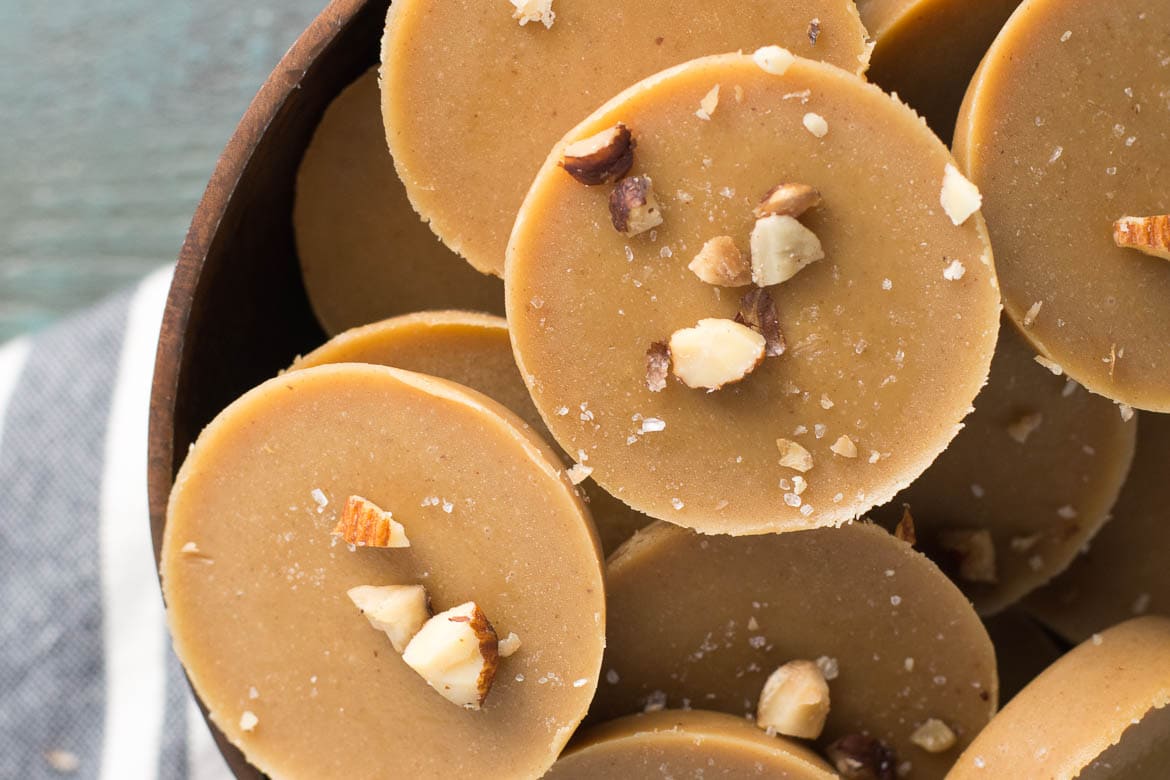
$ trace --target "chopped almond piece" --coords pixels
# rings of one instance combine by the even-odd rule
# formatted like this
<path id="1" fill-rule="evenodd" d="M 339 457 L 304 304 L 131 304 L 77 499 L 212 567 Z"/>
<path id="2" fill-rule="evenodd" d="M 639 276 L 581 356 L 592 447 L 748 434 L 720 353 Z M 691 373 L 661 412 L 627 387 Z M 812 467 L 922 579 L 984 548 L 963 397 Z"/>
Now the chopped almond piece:
<path id="1" fill-rule="evenodd" d="M 811 453 L 799 443 L 786 439 L 780 438 L 775 441 L 780 452 L 780 465 L 804 473 L 808 472 L 814 465 Z"/>
<path id="2" fill-rule="evenodd" d="M 829 132 L 829 127 L 827 122 L 824 117 L 819 114 L 810 111 L 803 116 L 802 123 L 806 130 L 817 138 L 822 138 Z"/>
<path id="3" fill-rule="evenodd" d="M 540 22 L 548 29 L 553 25 L 555 18 L 555 13 L 552 9 L 553 0 L 509 0 L 515 9 L 513 13 L 513 18 L 519 21 L 520 26 L 524 26 L 529 22 Z"/>
<path id="4" fill-rule="evenodd" d="M 786 350 L 786 343 L 780 328 L 778 315 L 772 295 L 766 288 L 754 288 L 743 295 L 740 302 L 740 308 L 735 318 L 736 322 L 747 326 L 764 336 L 766 344 L 766 356 L 771 357 L 781 356 Z"/>
<path id="5" fill-rule="evenodd" d="M 982 197 L 977 187 L 971 182 L 953 165 L 948 163 L 945 169 L 940 196 L 940 202 L 945 212 L 955 226 L 959 226 L 963 224 L 982 207 Z"/>
<path id="6" fill-rule="evenodd" d="M 669 371 L 671 358 L 669 345 L 665 342 L 653 342 L 646 352 L 646 386 L 652 392 L 660 392 L 665 389 L 667 376 Z"/>
<path id="7" fill-rule="evenodd" d="M 652 181 L 649 176 L 642 175 L 621 180 L 614 189 L 609 200 L 609 205 L 612 223 L 618 232 L 630 237 L 638 235 L 662 224 L 663 219 L 659 205 L 654 194 Z"/>
<path id="8" fill-rule="evenodd" d="M 495 630 L 475 602 L 468 602 L 431 617 L 411 640 L 403 653 L 403 661 L 422 676 L 430 686 L 446 699 L 467 709 L 479 710 L 491 689 L 498 664 L 498 640 Z"/>
<path id="9" fill-rule="evenodd" d="M 856 458 L 858 453 L 856 445 L 850 437 L 846 435 L 842 435 L 830 448 L 832 452 L 842 457 L 849 458 Z"/>
<path id="10" fill-rule="evenodd" d="M 625 175 L 632 166 L 636 143 L 628 127 L 621 122 L 614 126 L 587 138 L 575 142 L 565 147 L 560 166 L 578 182 L 587 185 L 597 185 L 615 182 Z"/>
<path id="11" fill-rule="evenodd" d="M 760 727 L 788 736 L 813 739 L 818 738 L 823 730 L 830 708 L 829 687 L 821 670 L 815 662 L 806 660 L 795 660 L 782 665 L 770 675 L 764 686 L 758 703 L 756 724 Z"/>
<path id="12" fill-rule="evenodd" d="M 720 86 L 717 84 L 708 92 L 700 102 L 700 108 L 696 112 L 696 116 L 703 120 L 709 120 L 714 113 L 718 105 L 719 101 Z"/>
<path id="13" fill-rule="evenodd" d="M 808 265 L 824 258 L 825 254 L 817 236 L 793 217 L 777 214 L 758 219 L 751 235 L 752 273 L 753 281 L 757 286 L 764 287 L 787 281 Z"/>
<path id="14" fill-rule="evenodd" d="M 402 585 L 370 586 L 356 586 L 347 591 L 349 598 L 365 616 L 372 627 L 386 633 L 396 651 L 402 653 L 407 645 L 431 616 L 431 612 L 428 595 L 424 587 L 417 585 Z"/>
<path id="15" fill-rule="evenodd" d="M 688 267 L 699 279 L 709 284 L 725 287 L 742 287 L 751 283 L 751 264 L 729 236 L 718 236 L 707 241 Z"/>
<path id="16" fill-rule="evenodd" d="M 909 505 L 904 505 L 904 509 L 902 517 L 895 529 L 894 536 L 898 539 L 906 542 L 913 547 L 917 541 L 915 525 Z"/>
<path id="17" fill-rule="evenodd" d="M 1118 247 L 1135 249 L 1150 256 L 1170 260 L 1170 214 L 1144 217 L 1122 217 L 1114 223 L 1113 240 Z"/>
<path id="18" fill-rule="evenodd" d="M 766 341 L 764 337 L 744 325 L 726 319 L 702 319 L 695 327 L 678 330 L 671 336 L 669 345 L 673 373 L 689 387 L 716 390 L 724 386 L 741 380 L 754 370 L 766 355 Z"/>
<path id="19" fill-rule="evenodd" d="M 789 216 L 796 219 L 810 209 L 820 205 L 822 199 L 818 190 L 806 184 L 796 183 L 782 183 L 772 188 L 754 209 L 753 214 L 757 219 L 774 215 Z"/>
<path id="20" fill-rule="evenodd" d="M 240 729 L 245 732 L 253 732 L 259 723 L 259 718 L 252 711 L 248 710 L 242 713 L 239 723 Z"/>
<path id="21" fill-rule="evenodd" d="M 973 583 L 995 584 L 997 580 L 997 569 L 994 542 L 990 532 L 986 529 L 951 529 L 938 532 L 936 539 L 938 546 L 958 557 L 958 576 L 963 580 Z"/>
<path id="22" fill-rule="evenodd" d="M 929 718 L 913 732 L 910 739 L 916 745 L 930 753 L 941 753 L 951 749 L 957 742 L 956 736 L 952 729 L 939 719 Z"/>
<path id="23" fill-rule="evenodd" d="M 788 69 L 795 61 L 795 56 L 787 50 L 779 46 L 772 45 L 759 48 L 753 53 L 752 57 L 756 65 L 766 72 L 776 75 L 784 75 Z"/>
<path id="24" fill-rule="evenodd" d="M 359 496 L 351 495 L 347 500 L 339 520 L 331 534 L 343 537 L 343 541 L 351 545 L 385 548 L 402 548 L 411 546 L 403 525 L 394 520 L 391 512 L 384 511 L 372 502 Z"/>
<path id="25" fill-rule="evenodd" d="M 1018 418 L 1008 426 L 1007 431 L 1010 437 L 1020 444 L 1024 444 L 1033 432 L 1039 428 L 1043 421 L 1043 414 L 1038 412 L 1037 413 L 1025 414 Z"/>
<path id="26" fill-rule="evenodd" d="M 517 634 L 511 632 L 503 639 L 499 640 L 498 647 L 498 652 L 500 657 L 509 657 L 519 650 L 521 646 L 521 641 Z"/>

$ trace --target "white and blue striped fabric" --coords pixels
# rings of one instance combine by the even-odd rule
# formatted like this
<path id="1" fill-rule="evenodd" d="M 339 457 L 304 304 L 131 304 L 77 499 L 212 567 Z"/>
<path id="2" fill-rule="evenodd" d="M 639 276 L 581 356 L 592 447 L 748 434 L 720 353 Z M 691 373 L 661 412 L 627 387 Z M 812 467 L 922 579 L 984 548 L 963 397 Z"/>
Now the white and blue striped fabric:
<path id="1" fill-rule="evenodd" d="M 149 276 L 134 288 L 43 332 L 0 345 L 0 780 L 72 777 L 106 780 L 224 780 L 231 777 L 208 732 L 170 647 L 151 547 L 146 489 L 148 404 L 156 341 L 171 273 L 168 267 Z"/>

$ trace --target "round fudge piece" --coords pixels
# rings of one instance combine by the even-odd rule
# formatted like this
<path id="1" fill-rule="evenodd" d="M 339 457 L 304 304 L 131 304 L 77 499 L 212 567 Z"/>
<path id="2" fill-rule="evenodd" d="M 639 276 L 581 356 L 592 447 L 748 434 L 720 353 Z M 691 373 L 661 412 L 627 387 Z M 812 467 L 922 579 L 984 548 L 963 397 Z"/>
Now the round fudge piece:
<path id="1" fill-rule="evenodd" d="M 483 272 L 502 276 L 507 239 L 526 190 L 552 145 L 580 119 L 635 81 L 695 57 L 780 44 L 803 56 L 823 59 L 854 72 L 863 72 L 868 60 L 867 36 L 853 3 L 836 0 L 746 0 L 732 4 L 695 0 L 676 0 L 668 6 L 636 0 L 501 0 L 396 0 L 390 8 L 382 50 L 383 106 L 387 140 L 413 205 L 445 243 Z M 551 5 L 550 26 L 523 17 L 524 10 Z"/>
<path id="2" fill-rule="evenodd" d="M 1150 616 L 1126 622 L 1091 638 L 1060 659 L 1009 702 L 960 757 L 948 779 L 961 780 L 996 777 L 1060 778 L 1083 777 L 1140 780 L 1165 777 L 1166 759 L 1170 757 L 1170 719 L 1166 705 L 1170 702 L 1170 619 Z"/>
<path id="3" fill-rule="evenodd" d="M 1170 415 L 1141 414 L 1136 453 L 1130 475 L 1113 510 L 1113 517 L 1092 540 L 1087 549 L 1058 578 L 1025 600 L 1025 607 L 1040 620 L 1067 639 L 1080 641 L 1116 623 L 1147 612 L 1170 616 L 1170 569 L 1164 555 L 1170 547 L 1170 524 L 1167 513 L 1170 506 L 1170 483 L 1167 479 L 1166 464 L 1170 462 Z"/>
<path id="4" fill-rule="evenodd" d="M 594 479 L 630 505 L 654 517 L 713 533 L 745 534 L 839 524 L 887 500 L 917 477 L 953 438 L 988 372 L 999 323 L 999 300 L 989 244 L 977 212 L 956 225 L 940 203 L 962 183 L 946 150 L 913 112 L 878 89 L 837 68 L 775 51 L 700 59 L 649 78 L 611 101 L 568 135 L 545 162 L 521 210 L 510 246 L 505 283 L 509 324 L 517 359 L 538 408 L 564 449 L 588 453 Z M 738 382 L 709 393 L 668 375 L 657 393 L 647 373 L 647 349 L 682 332 L 692 367 L 724 369 L 729 349 L 751 346 L 749 339 L 730 339 L 748 289 L 707 284 L 688 267 L 710 241 L 725 237 L 744 256 L 760 230 L 754 212 L 763 195 L 782 182 L 817 189 L 824 201 L 799 217 L 767 217 L 760 222 L 819 242 L 825 256 L 769 290 L 784 348 Z M 632 238 L 611 225 L 611 187 L 585 187 L 560 167 L 564 146 L 618 124 L 628 125 L 637 143 L 630 181 L 649 176 L 664 222 Z M 696 107 L 717 86 L 721 98 L 708 121 L 695 116 Z M 704 327 L 711 338 L 705 359 L 693 339 Z M 764 247 L 761 280 L 773 280 Z M 792 461 L 793 444 L 809 455 L 805 461 Z M 678 374 L 680 355 L 675 341 L 672 368 Z"/>
<path id="5" fill-rule="evenodd" d="M 560 469 L 554 453 L 499 404 L 453 383 L 380 366 L 346 364 L 305 369 L 270 380 L 233 403 L 204 430 L 180 470 L 170 501 L 160 567 L 175 649 L 213 721 L 262 773 L 284 777 L 449 777 L 507 765 L 517 777 L 538 777 L 551 765 L 590 704 L 604 647 L 605 608 L 599 548 L 587 512 Z M 480 711 L 469 711 L 447 700 L 407 663 L 384 632 L 375 629 L 346 593 L 362 586 L 423 585 L 436 614 L 474 600 L 502 640 L 514 632 L 522 643 L 517 653 L 499 660 L 495 679 Z M 349 496 L 365 497 L 400 523 L 410 546 L 393 548 L 350 547 L 331 536 Z M 426 668 L 447 658 L 441 644 L 427 643 L 434 653 L 417 650 L 416 665 Z"/>
<path id="6" fill-rule="evenodd" d="M 747 537 L 705 536 L 665 523 L 657 523 L 636 534 L 608 563 L 609 625 L 603 679 L 589 717 L 593 722 L 639 711 L 647 706 L 700 707 L 741 716 L 754 715 L 765 680 L 781 665 L 793 660 L 817 661 L 827 673 L 830 696 L 828 719 L 817 744 L 823 747 L 840 738 L 863 733 L 882 741 L 914 767 L 915 777 L 939 777 L 990 718 L 996 707 L 997 685 L 994 649 L 979 619 L 959 590 L 924 556 L 875 525 L 851 524 L 838 528 Z M 940 720 L 957 735 L 956 747 L 940 753 L 930 753 L 911 742 L 914 731 L 931 718 Z"/>
<path id="7" fill-rule="evenodd" d="M 781 780 L 830 780 L 837 776 L 822 758 L 796 741 L 769 735 L 743 718 L 699 710 L 677 710 L 632 715 L 595 727 L 578 736 L 546 776 L 547 780 L 591 780 L 604 777 L 619 778 L 673 777 L 738 778 L 760 775 Z"/>
<path id="8" fill-rule="evenodd" d="M 1170 270 L 1168 260 L 1115 244 L 1115 222 L 1124 217 L 1156 217 L 1170 214 L 1164 162 L 1170 155 L 1170 133 L 1166 119 L 1166 30 L 1170 28 L 1170 4 L 1135 0 L 1095 3 L 1072 0 L 1031 0 L 1020 7 L 997 37 L 969 88 L 957 126 L 954 151 L 968 175 L 982 191 L 1007 311 L 1037 351 L 1091 391 L 1135 408 L 1170 412 Z M 1160 238 L 1170 243 L 1170 227 Z"/>
<path id="9" fill-rule="evenodd" d="M 950 143 L 956 120 L 967 86 L 989 46 L 1021 0 L 858 0 L 858 9 L 875 43 L 867 78 L 888 91 L 896 93 L 923 116 L 944 142 Z"/>
<path id="10" fill-rule="evenodd" d="M 1126 480 L 1134 454 L 1137 422 L 1123 420 L 1115 405 L 1035 363 L 1033 351 L 1009 325 L 1002 328 L 989 379 L 961 433 L 924 474 L 879 513 L 886 525 L 898 521 L 907 505 L 915 522 L 919 547 L 941 565 L 985 615 L 1001 610 L 1062 572 L 1104 524 Z M 980 558 L 990 545 L 992 556 Z"/>
<path id="11" fill-rule="evenodd" d="M 459 311 L 431 311 L 405 315 L 351 330 L 339 335 L 293 364 L 290 371 L 325 364 L 348 362 L 380 364 L 447 379 L 487 395 L 518 415 L 547 441 L 553 441 L 535 408 L 514 361 L 505 319 L 484 314 Z M 565 464 L 571 464 L 570 478 L 579 480 L 606 554 L 611 552 L 651 519 L 629 507 L 603 490 L 588 477 L 588 462 L 574 465 L 572 457 L 564 456 Z"/>
<path id="12" fill-rule="evenodd" d="M 502 284 L 468 268 L 466 263 L 437 240 L 411 207 L 387 149 L 381 117 L 376 68 L 371 70 L 347 87 L 328 107 L 302 160 L 298 174 L 292 222 L 308 299 L 324 329 L 331 334 L 404 312 L 439 307 L 455 307 L 503 313 Z"/>

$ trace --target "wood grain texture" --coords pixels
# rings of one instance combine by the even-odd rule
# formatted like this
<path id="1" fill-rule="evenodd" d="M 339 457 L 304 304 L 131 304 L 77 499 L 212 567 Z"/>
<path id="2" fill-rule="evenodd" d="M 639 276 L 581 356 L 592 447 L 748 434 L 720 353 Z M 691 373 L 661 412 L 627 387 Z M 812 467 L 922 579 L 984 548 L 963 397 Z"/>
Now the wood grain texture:
<path id="1" fill-rule="evenodd" d="M 96 3 L 69 0 L 55 4 L 0 3 L 0 165 L 0 341 L 90 303 L 173 258 L 221 149 L 254 93 L 287 48 L 325 4 L 325 0 L 207 0 L 198 4 L 179 0 L 106 0 Z"/>

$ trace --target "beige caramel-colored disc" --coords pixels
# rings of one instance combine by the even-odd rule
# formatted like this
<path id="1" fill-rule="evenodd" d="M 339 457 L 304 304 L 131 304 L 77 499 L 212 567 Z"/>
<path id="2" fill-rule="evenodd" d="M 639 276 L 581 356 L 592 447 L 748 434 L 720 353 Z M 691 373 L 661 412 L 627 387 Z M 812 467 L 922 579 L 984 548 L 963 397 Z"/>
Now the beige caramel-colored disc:
<path id="1" fill-rule="evenodd" d="M 1060 659 L 1008 703 L 958 760 L 947 780 L 994 778 L 1061 778 L 1084 777 L 1130 780 L 1165 777 L 1166 765 L 1153 766 L 1151 760 L 1158 755 L 1165 757 L 1170 739 L 1170 718 L 1165 717 L 1170 698 L 1170 619 L 1150 616 L 1125 622 L 1088 640 Z M 1132 771 L 1143 766 L 1161 772 Z M 1080 774 L 1096 761 L 1094 770 Z"/>
<path id="2" fill-rule="evenodd" d="M 758 776 L 785 780 L 830 780 L 837 776 L 822 758 L 797 741 L 769 735 L 742 718 L 726 714 L 696 710 L 673 710 L 627 716 L 593 728 L 580 735 L 545 776 L 547 780 L 595 780 L 599 778 L 641 778 L 662 777 L 740 778 Z"/>
<path id="3" fill-rule="evenodd" d="M 329 105 L 299 166 L 293 221 L 303 277 L 310 302 L 324 329 L 332 334 L 403 312 L 438 307 L 455 307 L 503 313 L 502 285 L 497 280 L 475 272 L 440 242 L 413 211 L 386 147 L 382 122 L 376 69 L 372 69 L 349 86 Z"/>
<path id="4" fill-rule="evenodd" d="M 1170 462 L 1170 415 L 1142 414 L 1139 420 L 1137 448 L 1130 475 L 1113 510 L 1113 517 L 1092 540 L 1087 549 L 1062 575 L 1027 599 L 1025 605 L 1030 612 L 1060 634 L 1075 642 L 1120 621 L 1148 612 L 1170 616 L 1170 569 L 1165 555 L 1170 548 L 1170 483 L 1167 479 L 1167 466 Z"/>
<path id="5" fill-rule="evenodd" d="M 999 31 L 1022 0 L 857 0 L 861 16 L 875 43 L 867 78 L 888 91 L 895 92 L 922 115 L 944 142 L 950 143 L 956 119 L 965 91 L 983 56 Z"/>
<path id="6" fill-rule="evenodd" d="M 923 471 L 951 440 L 987 374 L 998 328 L 998 298 L 991 254 L 978 213 L 956 227 L 939 204 L 949 153 L 911 110 L 855 76 L 821 63 L 796 58 L 782 76 L 765 70 L 748 54 L 700 59 L 652 77 L 617 97 L 570 133 L 545 163 L 520 213 L 509 250 L 506 284 L 509 323 L 517 358 L 537 407 L 564 449 L 587 452 L 597 482 L 645 514 L 708 532 L 742 534 L 839 524 L 893 497 Z M 768 358 L 740 382 L 709 393 L 669 377 L 661 393 L 647 387 L 647 348 L 706 318 L 734 318 L 747 288 L 718 287 L 703 281 L 687 267 L 708 240 L 725 235 L 747 253 L 760 197 L 782 181 L 818 188 L 824 202 L 800 218 L 821 242 L 826 257 L 771 290 L 787 350 Z M 627 238 L 611 225 L 607 187 L 584 187 L 559 167 L 563 145 L 619 123 L 628 124 L 637 142 L 633 174 L 651 177 L 664 220 L 658 229 Z M 779 438 L 797 443 L 811 455 L 812 467 L 804 473 L 780 465 Z M 694 116 L 701 100 L 718 85 L 720 99 L 708 121 Z M 823 138 L 804 128 L 811 114 L 827 123 Z"/>
<path id="7" fill-rule="evenodd" d="M 491 315 L 459 311 L 431 311 L 405 315 L 344 332 L 294 363 L 290 371 L 324 364 L 347 362 L 380 364 L 447 379 L 487 395 L 518 415 L 540 435 L 551 442 L 551 437 L 535 408 L 514 361 L 505 320 Z M 605 553 L 609 553 L 651 520 L 611 496 L 589 479 L 581 483 Z M 589 468 L 586 462 L 578 471 Z"/>
<path id="8" fill-rule="evenodd" d="M 855 72 L 863 71 L 869 56 L 865 32 L 853 3 L 840 0 L 744 0 L 730 5 L 703 0 L 676 0 L 668 6 L 639 0 L 553 0 L 555 19 L 549 29 L 536 20 L 522 26 L 513 15 L 514 5 L 541 6 L 542 1 L 468 0 L 395 0 L 390 9 L 383 46 L 383 109 L 389 146 L 413 204 L 445 243 L 482 271 L 502 276 L 507 240 L 527 188 L 553 144 L 586 114 L 641 78 L 695 57 L 780 44 L 803 56 L 820 58 Z M 813 20 L 818 20 L 815 44 L 809 30 Z"/>
<path id="9" fill-rule="evenodd" d="M 1096 3 L 1077 0 L 1029 0 L 1012 16 L 991 47 L 968 91 L 956 130 L 954 153 L 983 194 L 1007 312 L 1018 325 L 1035 348 L 1091 391 L 1136 408 L 1165 412 L 1170 410 L 1170 261 L 1114 244 L 1114 221 L 1126 216 L 1145 217 L 1170 214 L 1170 198 L 1164 161 L 1170 157 L 1170 127 L 1167 110 L 1170 3 L 1126 0 Z"/>
<path id="10" fill-rule="evenodd" d="M 213 721 L 259 770 L 276 777 L 447 777 L 478 774 L 487 766 L 506 766 L 517 777 L 538 777 L 550 766 L 590 704 L 604 647 L 605 607 L 598 544 L 586 511 L 562 473 L 555 454 L 498 403 L 446 381 L 379 366 L 344 364 L 296 371 L 270 380 L 233 403 L 204 430 L 184 463 L 171 496 L 160 564 L 174 646 Z M 502 659 L 482 711 L 469 711 L 445 699 L 405 662 L 383 632 L 375 630 L 346 594 L 355 585 L 424 585 L 436 612 L 475 600 L 502 639 L 513 631 L 522 641 L 517 653 Z M 352 548 L 330 536 L 343 506 L 353 494 L 368 499 L 401 523 L 411 546 L 394 549 Z"/>
<path id="11" fill-rule="evenodd" d="M 1063 649 L 1041 626 L 1021 609 L 1015 608 L 998 613 L 984 622 L 995 649 L 999 686 L 999 697 L 1001 706 L 1013 697 L 1063 654 Z"/>
<path id="12" fill-rule="evenodd" d="M 608 563 L 609 625 L 603 679 L 589 717 L 594 722 L 642 710 L 647 705 L 712 709 L 742 716 L 754 713 L 764 682 L 777 667 L 793 659 L 821 660 L 837 673 L 828 683 L 831 703 L 825 731 L 816 743 L 823 746 L 845 735 L 865 732 L 895 748 L 900 762 L 910 761 L 916 778 L 940 777 L 995 711 L 997 685 L 993 647 L 979 619 L 965 598 L 929 560 L 876 525 L 852 524 L 837 528 L 748 537 L 706 536 L 658 522 L 635 535 Z M 929 753 L 911 743 L 911 734 L 930 717 L 941 720 L 958 735 L 957 747 L 942 753 Z"/>
<path id="13" fill-rule="evenodd" d="M 1007 323 L 1002 329 L 988 384 L 975 400 L 975 413 L 965 420 L 964 429 L 928 470 L 879 513 L 886 525 L 897 522 L 907 504 L 914 518 L 920 548 L 937 561 L 985 615 L 1003 609 L 1063 571 L 1104 523 L 1121 490 L 1133 459 L 1137 422 L 1124 421 L 1113 403 L 1055 375 L 1035 362 L 1033 351 Z M 987 531 L 994 546 L 994 556 L 987 566 L 972 570 L 966 560 L 975 552 L 965 547 L 965 535 Z"/>

